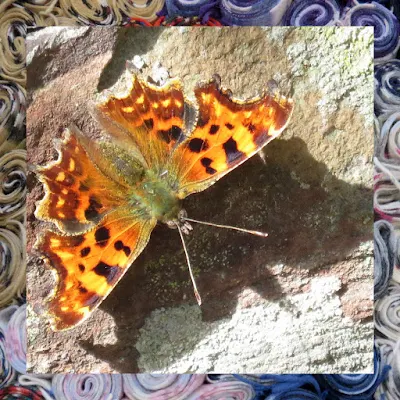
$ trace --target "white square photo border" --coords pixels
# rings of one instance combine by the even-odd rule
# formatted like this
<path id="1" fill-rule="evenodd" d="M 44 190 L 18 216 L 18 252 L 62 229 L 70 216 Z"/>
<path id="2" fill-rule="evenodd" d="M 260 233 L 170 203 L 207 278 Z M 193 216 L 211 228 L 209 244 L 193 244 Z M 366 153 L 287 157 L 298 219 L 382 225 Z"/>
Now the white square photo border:
<path id="1" fill-rule="evenodd" d="M 52 138 L 63 138 L 63 130 L 74 123 L 92 141 L 102 138 L 101 128 L 91 116 L 87 105 L 105 90 L 123 92 L 129 85 L 132 69 L 157 85 L 169 76 L 181 79 L 187 101 L 196 102 L 193 93 L 197 83 L 219 74 L 224 88 L 232 90 L 233 99 L 248 99 L 260 95 L 272 79 L 276 82 L 282 96 L 293 97 L 294 107 L 292 118 L 283 133 L 264 148 L 260 158 L 256 155 L 203 192 L 189 197 L 184 205 L 190 217 L 217 223 L 269 231 L 266 239 L 199 225 L 186 241 L 197 284 L 203 299 L 201 309 L 196 303 L 178 233 L 164 226 L 155 230 L 149 244 L 105 301 L 84 323 L 69 331 L 53 333 L 46 319 L 45 299 L 55 287 L 53 274 L 33 245 L 37 238 L 51 226 L 32 217 L 44 193 L 41 184 L 34 180 L 28 198 L 28 371 L 34 373 L 88 372 L 232 373 L 373 373 L 373 327 L 372 183 L 373 127 L 373 29 L 368 27 L 294 28 L 290 27 L 180 28 L 137 29 L 93 27 L 67 28 L 44 28 L 27 36 L 28 85 L 27 138 L 28 163 L 41 166 L 56 159 Z M 128 60 L 130 72 L 124 71 Z"/>

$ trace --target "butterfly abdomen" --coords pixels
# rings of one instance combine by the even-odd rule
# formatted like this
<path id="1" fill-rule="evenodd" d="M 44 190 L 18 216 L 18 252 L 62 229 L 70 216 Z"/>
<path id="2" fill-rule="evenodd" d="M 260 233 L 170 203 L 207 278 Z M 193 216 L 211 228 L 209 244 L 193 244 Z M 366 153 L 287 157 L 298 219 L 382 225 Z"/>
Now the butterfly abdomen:
<path id="1" fill-rule="evenodd" d="M 132 203 L 137 210 L 138 208 L 150 218 L 155 218 L 161 222 L 167 223 L 169 221 L 175 220 L 178 218 L 178 214 L 181 208 L 180 201 L 175 193 L 172 191 L 167 182 L 158 177 L 149 170 L 142 181 L 137 184 L 134 191 L 132 191 L 130 195 Z"/>

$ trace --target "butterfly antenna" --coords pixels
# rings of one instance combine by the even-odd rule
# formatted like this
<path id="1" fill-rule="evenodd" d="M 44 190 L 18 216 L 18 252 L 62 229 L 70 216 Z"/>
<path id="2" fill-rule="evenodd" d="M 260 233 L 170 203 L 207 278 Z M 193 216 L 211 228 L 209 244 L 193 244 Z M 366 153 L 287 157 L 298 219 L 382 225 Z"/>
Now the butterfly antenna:
<path id="1" fill-rule="evenodd" d="M 184 220 L 190 222 L 206 225 L 215 227 L 228 229 L 235 230 L 246 233 L 254 235 L 263 237 L 267 237 L 269 233 L 266 233 L 258 231 L 250 230 L 233 226 L 223 225 L 192 219 L 191 218 L 183 217 Z"/>
<path id="2" fill-rule="evenodd" d="M 184 250 L 186 257 L 188 267 L 193 286 L 195 296 L 199 306 L 201 305 L 202 301 L 199 293 L 197 288 L 193 273 L 192 272 L 191 265 L 188 253 L 186 246 L 181 228 L 180 228 L 179 224 L 176 224 L 177 227 L 180 235 Z"/>

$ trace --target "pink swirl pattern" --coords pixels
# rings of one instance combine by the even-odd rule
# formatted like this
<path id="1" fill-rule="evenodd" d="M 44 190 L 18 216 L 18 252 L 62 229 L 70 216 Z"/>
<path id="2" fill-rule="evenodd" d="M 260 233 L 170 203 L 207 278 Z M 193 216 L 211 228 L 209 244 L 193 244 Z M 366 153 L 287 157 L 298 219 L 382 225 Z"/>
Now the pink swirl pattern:
<path id="1" fill-rule="evenodd" d="M 400 226 L 400 198 L 399 194 L 400 190 L 400 112 L 383 115 L 379 117 L 379 121 L 382 125 L 378 139 L 377 148 L 377 155 L 374 159 L 375 168 L 374 181 L 374 208 L 376 213 L 383 219 L 385 219 L 393 224 L 395 228 Z"/>
<path id="2" fill-rule="evenodd" d="M 171 374 L 167 375 L 155 374 L 122 374 L 124 392 L 128 399 L 137 400 L 162 400 L 167 399 L 182 400 L 187 398 L 192 393 L 202 385 L 205 379 L 205 375 L 198 374 L 194 375 L 186 374 L 179 375 Z"/>
<path id="3" fill-rule="evenodd" d="M 26 373 L 26 352 L 27 348 L 26 339 L 26 304 L 24 304 L 15 311 L 8 324 L 6 331 L 6 351 L 7 357 L 14 369 L 22 374 Z"/>
<path id="4" fill-rule="evenodd" d="M 400 333 L 399 329 L 400 323 L 400 285 L 394 284 L 388 287 L 387 295 L 375 302 L 375 328 L 383 337 L 395 341 L 400 340 Z"/>
<path id="5" fill-rule="evenodd" d="M 6 343 L 5 332 L 7 328 L 8 323 L 10 319 L 13 314 L 18 308 L 17 306 L 10 306 L 0 311 L 0 389 L 9 385 L 14 381 L 17 375 L 16 371 L 12 366 L 7 358 L 6 347 Z"/>
<path id="6" fill-rule="evenodd" d="M 188 397 L 186 400 L 227 400 L 225 399 L 234 400 L 249 400 L 254 398 L 255 394 L 253 388 L 249 385 L 243 382 L 237 381 L 224 381 L 211 384 L 204 384 Z"/>
<path id="7" fill-rule="evenodd" d="M 53 392 L 56 400 L 119 400 L 123 397 L 122 382 L 122 376 L 119 374 L 58 374 L 53 376 L 52 385 Z"/>

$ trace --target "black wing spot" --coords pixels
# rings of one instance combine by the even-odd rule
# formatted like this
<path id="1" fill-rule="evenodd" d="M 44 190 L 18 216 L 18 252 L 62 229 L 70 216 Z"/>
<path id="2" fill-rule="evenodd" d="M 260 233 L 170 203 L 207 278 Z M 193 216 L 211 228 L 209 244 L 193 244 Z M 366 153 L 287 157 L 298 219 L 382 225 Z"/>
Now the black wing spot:
<path id="1" fill-rule="evenodd" d="M 162 140 L 166 142 L 168 144 L 172 141 L 177 141 L 180 139 L 182 132 L 181 128 L 175 125 L 174 125 L 168 130 L 160 130 L 159 129 L 158 134 Z"/>
<path id="2" fill-rule="evenodd" d="M 175 125 L 174 124 L 170 130 L 172 139 L 174 139 L 176 142 L 181 137 L 182 133 L 182 132 L 181 128 Z"/>
<path id="3" fill-rule="evenodd" d="M 78 264 L 78 267 L 81 272 L 84 272 L 85 270 L 85 266 L 82 264 Z"/>
<path id="4" fill-rule="evenodd" d="M 228 128 L 230 130 L 234 129 L 234 126 L 232 124 L 228 123 L 225 124 L 226 128 Z"/>
<path id="5" fill-rule="evenodd" d="M 193 152 L 198 153 L 199 153 L 208 149 L 209 147 L 208 142 L 199 138 L 192 138 L 188 144 L 189 149 Z"/>
<path id="6" fill-rule="evenodd" d="M 80 293 L 84 294 L 88 293 L 88 290 L 79 283 L 78 289 Z"/>
<path id="7" fill-rule="evenodd" d="M 154 122 L 152 118 L 148 118 L 150 119 L 144 120 L 145 126 L 146 124 L 147 129 L 152 130 L 154 126 Z"/>
<path id="8" fill-rule="evenodd" d="M 80 255 L 81 253 L 81 257 L 85 257 L 90 254 L 91 249 L 90 247 L 86 247 L 82 249 L 81 248 Z"/>
<path id="9" fill-rule="evenodd" d="M 120 240 L 118 240 L 118 241 L 114 243 L 114 248 L 118 251 L 122 250 L 124 246 L 123 242 Z"/>
<path id="10" fill-rule="evenodd" d="M 103 247 L 105 247 L 107 244 L 108 240 L 110 237 L 109 229 L 105 227 L 100 227 L 100 228 L 96 230 L 95 235 L 96 242 L 98 246 Z"/>
<path id="11" fill-rule="evenodd" d="M 218 131 L 220 127 L 218 126 L 220 125 L 211 125 L 210 130 L 209 128 L 209 132 L 211 135 L 215 135 Z"/>
<path id="12" fill-rule="evenodd" d="M 246 155 L 243 152 L 239 151 L 237 145 L 237 143 L 232 137 L 226 141 L 223 145 L 224 150 L 227 158 L 228 164 L 230 164 L 234 163 L 237 159 L 241 158 Z"/>
<path id="13" fill-rule="evenodd" d="M 100 261 L 93 270 L 97 275 L 105 277 L 108 283 L 112 283 L 116 277 L 117 274 L 120 269 L 118 266 L 111 266 L 101 261 Z"/>
<path id="14" fill-rule="evenodd" d="M 91 220 L 95 219 L 99 214 L 99 210 L 103 207 L 102 206 L 94 197 L 90 197 L 89 200 L 89 205 L 87 209 L 85 211 L 85 217 L 88 221 Z"/>
<path id="15" fill-rule="evenodd" d="M 85 192 L 89 191 L 89 187 L 82 183 L 80 183 L 79 190 L 80 191 Z"/>
<path id="16" fill-rule="evenodd" d="M 211 165 L 212 161 L 213 160 L 207 157 L 203 157 L 201 160 L 201 164 L 206 167 L 209 167 Z"/>
<path id="17" fill-rule="evenodd" d="M 253 134 L 255 132 L 256 128 L 256 126 L 254 124 L 250 123 L 247 125 L 247 128 L 249 131 L 250 132 Z"/>
<path id="18" fill-rule="evenodd" d="M 125 246 L 123 242 L 120 240 L 118 240 L 118 241 L 114 243 L 114 248 L 118 251 L 119 251 L 123 250 L 126 256 L 128 257 L 130 255 L 131 251 L 130 247 L 129 246 Z"/>
<path id="19" fill-rule="evenodd" d="M 204 156 L 201 160 L 201 164 L 205 167 L 206 172 L 211 175 L 215 174 L 217 171 L 213 168 L 210 166 L 213 160 L 209 158 L 205 157 Z"/>
<path id="20" fill-rule="evenodd" d="M 124 246 L 123 249 L 124 252 L 127 257 L 130 255 L 131 251 L 130 247 L 128 246 Z"/>

